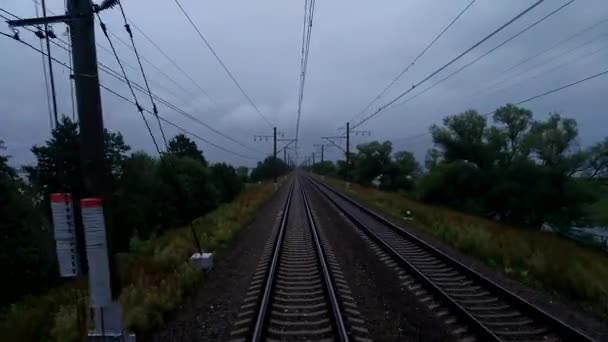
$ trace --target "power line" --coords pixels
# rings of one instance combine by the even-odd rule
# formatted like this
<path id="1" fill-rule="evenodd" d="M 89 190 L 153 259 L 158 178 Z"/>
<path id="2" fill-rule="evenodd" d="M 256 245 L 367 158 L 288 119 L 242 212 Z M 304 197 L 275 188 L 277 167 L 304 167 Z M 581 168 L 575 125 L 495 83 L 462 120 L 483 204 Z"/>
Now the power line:
<path id="1" fill-rule="evenodd" d="M 195 138 L 204 142 L 223 151 L 240 157 L 246 159 L 256 159 L 249 156 L 244 155 L 233 151 L 212 142 L 193 133 L 192 133 L 167 119 L 166 119 L 161 116 L 159 116 L 162 121 L 178 129 L 183 132 L 192 136 Z M 0 35 L 4 36 L 17 41 L 22 44 L 40 53 L 44 56 L 46 56 L 46 54 L 43 50 L 39 49 L 32 45 L 3 32 L 0 32 Z M 100 83 L 100 87 L 112 94 L 136 106 L 136 102 L 133 101 L 124 96 L 119 94 L 110 88 Z M 62 66 L 70 70 L 71 70 L 69 65 L 59 60 L 52 56 L 52 60 Z M 153 113 L 146 109 L 142 107 L 143 111 L 153 116 Z"/>
<path id="2" fill-rule="evenodd" d="M 358 123 L 353 126 L 353 129 L 358 127 L 373 117 L 377 115 L 382 111 L 393 104 L 419 86 L 433 77 L 474 49 L 479 46 L 527 13 L 546 0 L 538 0 L 537 2 L 530 6 L 498 28 L 478 42 L 436 70 L 428 76 L 414 85 L 409 89 L 379 108 L 374 112 L 366 117 Z"/>
<path id="3" fill-rule="evenodd" d="M 538 57 L 556 48 L 557 47 L 566 43 L 604 22 L 608 21 L 608 19 L 605 19 L 597 23 L 564 39 L 544 50 L 531 56 L 524 59 L 500 73 L 501 74 L 505 74 L 526 63 L 537 57 Z M 494 82 L 488 85 L 484 86 L 477 91 L 482 90 L 486 91 L 494 87 L 507 81 L 512 78 L 520 75 L 533 69 L 524 70 L 510 76 L 505 77 Z M 593 42 L 597 39 L 608 36 L 608 34 L 602 34 L 588 41 L 569 50 L 566 54 L 580 48 Z M 562 54 L 548 60 L 550 61 L 556 58 L 565 55 Z M 546 64 L 547 60 L 546 62 L 542 64 Z"/>
<path id="4" fill-rule="evenodd" d="M 191 97 L 192 95 L 189 90 L 179 83 L 165 72 L 159 67 L 143 56 L 141 56 L 141 59 L 155 69 L 161 75 L 172 83 L 179 88 L 186 94 Z M 135 52 L 132 46 L 110 31 L 108 31 L 110 35 L 120 43 L 132 51 Z"/>
<path id="5" fill-rule="evenodd" d="M 47 103 L 49 118 L 50 129 L 52 130 L 54 126 L 53 125 L 53 117 L 51 104 L 49 84 L 48 79 L 46 63 L 44 55 L 41 55 L 45 87 L 45 91 Z M 38 5 L 36 2 L 35 7 L 35 11 L 37 18 L 39 15 Z M 43 49 L 43 45 L 42 40 L 39 40 L 41 50 Z M 10 20 L 2 15 L 0 15 L 4 20 Z M 4 9 L 0 9 L 1 10 L 7 13 Z"/>
<path id="6" fill-rule="evenodd" d="M 176 81 L 166 73 L 160 68 L 150 61 L 143 56 L 142 55 L 141 59 L 155 69 L 161 75 L 179 88 L 185 93 L 189 95 L 192 95 L 189 90 L 188 90 Z M 132 51 L 134 51 L 132 47 L 119 37 L 110 31 L 108 31 L 111 36 Z M 170 93 L 178 100 L 178 96 L 172 91 L 158 83 L 156 83 L 155 86 L 159 87 Z M 111 55 L 113 55 L 112 51 L 104 46 L 96 42 L 97 47 L 101 49 Z M 132 70 L 137 70 L 137 68 L 123 60 L 121 60 L 122 64 L 134 69 Z M 3 10 L 5 12 L 19 19 L 19 17 L 7 11 Z M 58 15 L 50 10 L 48 12 L 54 15 Z M 31 0 L 37 4 L 40 3 L 36 0 Z M 66 44 L 68 43 L 60 39 L 59 40 Z"/>
<path id="7" fill-rule="evenodd" d="M 212 102 L 217 105 L 213 98 L 209 96 L 208 92 L 203 89 L 188 73 L 184 71 L 182 67 L 180 67 L 167 53 L 163 52 L 165 51 L 153 40 L 141 29 L 130 19 L 129 20 L 130 24 L 148 40 L 158 51 L 188 79 Z"/>
<path id="8" fill-rule="evenodd" d="M 488 95 L 493 94 L 502 90 L 508 89 L 526 80 L 533 79 L 550 72 L 561 68 L 565 65 L 569 63 L 582 60 L 582 59 L 590 57 L 608 48 L 608 46 L 604 46 L 580 57 L 576 56 L 570 59 L 540 73 L 526 77 L 513 84 L 507 86 L 502 88 L 497 89 L 489 93 Z M 583 45 L 571 50 L 564 54 L 559 55 L 551 59 L 540 66 L 541 68 L 547 65 L 548 62 L 556 59 L 563 56 L 568 55 L 578 49 L 589 44 L 593 40 Z M 534 68 L 527 71 L 533 71 L 539 68 Z M 516 77 L 522 74 L 520 73 L 512 76 Z M 504 79 L 505 82 L 513 78 Z M 603 37 L 608 36 L 608 34 L 604 34 Z"/>
<path id="9" fill-rule="evenodd" d="M 261 154 L 263 153 L 235 139 L 216 129 L 212 126 L 199 119 L 166 100 L 153 93 L 152 94 L 153 97 L 162 104 L 181 115 L 182 115 L 221 136 L 251 151 Z M 121 76 L 120 73 L 101 62 L 97 62 L 101 70 L 111 76 L 126 84 L 127 83 L 126 79 Z M 129 79 L 130 83 L 135 89 L 143 94 L 147 94 L 145 88 L 136 82 Z M 59 41 L 64 43 L 67 47 L 62 46 L 54 41 L 55 45 L 67 51 L 70 44 L 58 38 Z M 124 60 L 121 60 L 121 63 L 125 64 Z M 25 28 L 33 32 L 32 29 Z"/>
<path id="10" fill-rule="evenodd" d="M 167 141 L 165 135 L 161 122 L 158 116 L 158 110 L 154 101 L 148 82 L 146 75 L 144 71 L 138 51 L 136 47 L 131 29 L 125 14 L 124 9 L 120 0 L 118 0 L 118 4 L 124 21 L 124 26 L 130 38 L 132 47 L 137 59 L 146 88 L 152 105 L 153 111 L 156 117 L 166 150 L 168 149 Z"/>
<path id="11" fill-rule="evenodd" d="M 239 89 L 243 95 L 256 112 L 270 127 L 274 126 L 260 111 L 230 71 L 218 55 L 190 17 L 182 6 L 178 1 L 179 0 L 174 0 L 178 7 L 202 40 L 218 61 L 222 67 L 231 79 Z"/>
<path id="12" fill-rule="evenodd" d="M 296 159 L 297 157 L 297 151 L 299 136 L 299 132 L 302 104 L 303 100 L 306 76 L 310 44 L 313 20 L 314 16 L 315 0 L 305 0 L 304 18 L 303 33 L 301 59 L 300 82 L 299 91 L 299 95 L 297 112 L 296 131 L 295 137 Z"/>
<path id="13" fill-rule="evenodd" d="M 569 5 L 575 1 L 571 0 L 564 4 L 540 19 L 533 23 L 529 25 L 525 28 L 496 46 L 460 68 L 451 73 L 445 77 L 434 83 L 419 93 L 404 101 L 398 105 L 402 105 L 429 91 L 457 74 L 477 62 L 521 35 L 542 22 L 557 13 L 561 10 Z"/>
<path id="14" fill-rule="evenodd" d="M 601 20 L 582 30 L 577 32 L 570 36 L 543 50 L 535 54 L 530 57 L 524 59 L 512 66 L 500 73 L 507 73 L 512 70 L 545 53 L 559 46 L 564 44 L 581 35 L 595 28 L 601 24 L 607 22 L 608 18 Z M 493 84 L 485 88 L 494 86 L 496 84 Z"/>
<path id="15" fill-rule="evenodd" d="M 457 16 L 425 47 L 414 59 L 411 63 L 406 66 L 380 93 L 374 98 L 357 114 L 350 121 L 363 114 L 393 86 L 410 68 L 414 66 L 417 61 L 449 30 L 455 23 L 477 0 L 472 0 L 465 8 L 461 10 Z"/>
<path id="16" fill-rule="evenodd" d="M 543 97 L 560 91 L 585 82 L 607 74 L 608 74 L 608 69 L 600 72 L 576 81 L 570 83 L 563 86 L 558 87 L 530 97 L 519 101 L 512 104 L 516 105 L 520 105 L 534 100 Z M 429 134 L 431 134 L 427 132 L 425 133 L 421 133 L 407 137 L 402 138 L 395 141 L 403 141 L 411 139 L 415 139 Z M 497 110 L 493 110 L 483 114 L 483 116 L 488 116 L 494 114 Z"/>
<path id="17" fill-rule="evenodd" d="M 74 80 L 70 70 L 69 82 L 70 90 L 71 103 L 72 115 L 72 122 L 76 122 L 75 102 L 74 93 Z M 68 44 L 68 60 L 70 68 L 71 70 L 72 66 L 72 53 L 71 46 L 72 45 Z M 69 26 L 66 26 L 66 30 L 67 34 L 71 35 L 70 29 Z M 67 3 L 66 1 L 66 5 L 67 7 Z"/>
<path id="18" fill-rule="evenodd" d="M 121 62 L 118 56 L 115 48 L 108 34 L 105 23 L 101 19 L 99 12 L 95 12 L 100 23 L 101 28 L 108 41 L 118 63 L 128 87 L 130 90 L 134 100 L 134 103 L 144 122 L 160 157 L 161 152 L 159 147 L 154 136 L 150 126 L 143 112 L 143 109 L 138 102 L 137 97 L 123 67 Z"/>
<path id="19" fill-rule="evenodd" d="M 215 133 L 251 151 L 260 154 L 264 153 L 247 145 L 239 141 L 216 129 L 212 126 L 199 119 L 166 100 L 152 93 L 153 97 L 162 104 L 181 115 L 182 115 Z M 101 62 L 98 62 L 100 69 L 109 75 L 124 83 L 127 83 L 125 79 L 121 77 L 119 73 Z M 50 41 L 55 45 L 67 51 L 71 47 L 69 43 L 59 38 Z M 146 95 L 145 89 L 141 85 L 130 79 L 130 83 L 135 86 L 134 89 Z M 115 56 L 112 50 L 108 49 L 97 43 L 97 46 L 101 48 L 110 54 Z M 137 71 L 137 69 L 120 58 L 120 63 L 128 66 Z M 21 18 L 12 13 L 0 8 L 0 10 L 18 19 Z M 120 39 L 110 31 L 106 29 L 111 36 L 118 39 Z M 122 40 L 120 40 L 123 44 L 132 50 L 132 48 Z M 25 26 L 25 29 L 33 32 L 35 31 Z M 66 46 L 63 46 L 54 40 L 57 40 Z M 3 19 L 10 20 L 2 15 L 0 15 Z M 166 90 L 163 86 L 162 88 Z"/>
<path id="20" fill-rule="evenodd" d="M 191 132 L 172 122 L 166 119 L 161 116 L 158 117 L 164 122 L 193 137 L 221 150 L 235 155 L 245 159 L 255 160 L 255 158 L 238 153 L 231 150 L 227 149 L 220 145 L 218 145 L 196 134 Z M 130 103 L 134 104 L 134 102 L 126 97 L 121 95 L 109 88 L 105 86 L 100 84 L 100 87 L 118 97 Z M 144 111 L 148 113 L 153 115 L 153 113 L 148 110 L 144 108 Z"/>

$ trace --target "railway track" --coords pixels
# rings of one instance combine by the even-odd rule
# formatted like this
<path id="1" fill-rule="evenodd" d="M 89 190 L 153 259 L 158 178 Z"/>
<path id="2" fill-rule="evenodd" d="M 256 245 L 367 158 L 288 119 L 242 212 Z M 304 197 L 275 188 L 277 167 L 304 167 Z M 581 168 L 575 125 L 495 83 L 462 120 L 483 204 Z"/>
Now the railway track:
<path id="1" fill-rule="evenodd" d="M 231 333 L 231 341 L 372 341 L 367 338 L 367 332 L 338 264 L 329 245 L 322 236 L 315 222 L 314 216 L 304 191 L 297 178 L 291 185 L 278 224 L 264 250 L 242 306 L 241 311 Z"/>
<path id="2" fill-rule="evenodd" d="M 398 272 L 403 286 L 409 290 L 439 318 L 444 322 L 454 337 L 462 341 L 593 341 L 591 339 L 570 326 L 545 312 L 454 259 L 330 187 L 307 176 L 308 181 L 319 191 L 342 213 L 352 222 L 360 236 L 370 243 L 371 247 L 384 263 Z"/>

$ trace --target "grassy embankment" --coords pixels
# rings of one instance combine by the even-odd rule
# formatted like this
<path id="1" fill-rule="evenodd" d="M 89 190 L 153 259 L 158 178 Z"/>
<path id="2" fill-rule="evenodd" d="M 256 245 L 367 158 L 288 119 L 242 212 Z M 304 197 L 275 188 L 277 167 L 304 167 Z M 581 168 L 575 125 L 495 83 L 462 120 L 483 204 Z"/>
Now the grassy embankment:
<path id="1" fill-rule="evenodd" d="M 120 299 L 125 311 L 124 315 L 127 326 L 142 337 L 162 324 L 166 314 L 172 311 L 198 285 L 204 280 L 202 274 L 191 266 L 188 261 L 189 257 L 196 249 L 189 226 L 167 232 L 160 237 L 145 241 L 133 239 L 130 253 L 119 255 L 118 262 L 123 288 Z M 0 316 L 0 341 L 59 341 L 64 342 L 83 341 L 87 329 L 88 295 L 86 289 L 86 281 L 78 280 L 39 296 L 28 298 L 9 307 Z M 194 221 L 193 225 L 197 232 L 203 249 L 217 253 L 225 249 L 236 236 L 238 232 L 252 222 L 259 209 L 273 195 L 272 184 L 251 185 L 233 201 Z"/>
<path id="2" fill-rule="evenodd" d="M 359 200 L 396 217 L 402 217 L 405 210 L 412 210 L 414 220 L 407 223 L 468 255 L 472 256 L 518 280 L 540 287 L 576 302 L 584 309 L 591 311 L 608 320 L 608 255 L 592 248 L 586 248 L 576 243 L 552 234 L 504 225 L 500 223 L 469 215 L 446 208 L 431 206 L 409 199 L 398 193 L 385 192 L 351 183 L 350 189 L 346 189 L 346 183 L 339 180 L 327 178 L 329 184 Z"/>

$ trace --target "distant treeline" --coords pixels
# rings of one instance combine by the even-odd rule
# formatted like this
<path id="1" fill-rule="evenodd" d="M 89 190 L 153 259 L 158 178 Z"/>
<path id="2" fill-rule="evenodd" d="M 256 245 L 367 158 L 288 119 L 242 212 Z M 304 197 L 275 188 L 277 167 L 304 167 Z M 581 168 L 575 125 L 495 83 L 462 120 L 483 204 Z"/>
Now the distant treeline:
<path id="1" fill-rule="evenodd" d="M 392 143 L 388 141 L 381 143 L 376 141 L 358 145 L 357 151 L 350 156 L 351 166 L 348 175 L 345 161 L 316 163 L 312 168 L 315 173 L 334 175 L 368 185 L 374 184 L 385 190 L 403 191 L 422 201 L 451 207 L 459 210 L 518 225 L 537 228 L 546 223 L 565 228 L 574 223 L 583 224 L 608 224 L 608 190 L 605 185 L 608 174 L 608 138 L 594 145 L 584 149 L 579 146 L 577 124 L 574 119 L 566 118 L 556 113 L 543 120 L 534 120 L 532 111 L 512 105 L 506 105 L 496 110 L 492 117 L 493 123 L 476 111 L 471 110 L 444 118 L 443 125 L 434 125 L 429 128 L 435 146 L 427 152 L 424 168 L 420 166 L 411 152 L 403 151 L 393 153 Z"/>

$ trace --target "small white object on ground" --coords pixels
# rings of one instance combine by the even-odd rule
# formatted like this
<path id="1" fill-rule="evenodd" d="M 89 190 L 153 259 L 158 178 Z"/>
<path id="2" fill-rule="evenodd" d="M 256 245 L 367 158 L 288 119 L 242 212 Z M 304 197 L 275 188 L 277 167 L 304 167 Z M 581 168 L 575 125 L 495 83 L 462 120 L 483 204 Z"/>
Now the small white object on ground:
<path id="1" fill-rule="evenodd" d="M 213 267 L 213 253 L 194 253 L 190 258 L 191 263 L 200 270 L 204 270 L 207 271 L 212 269 Z"/>

